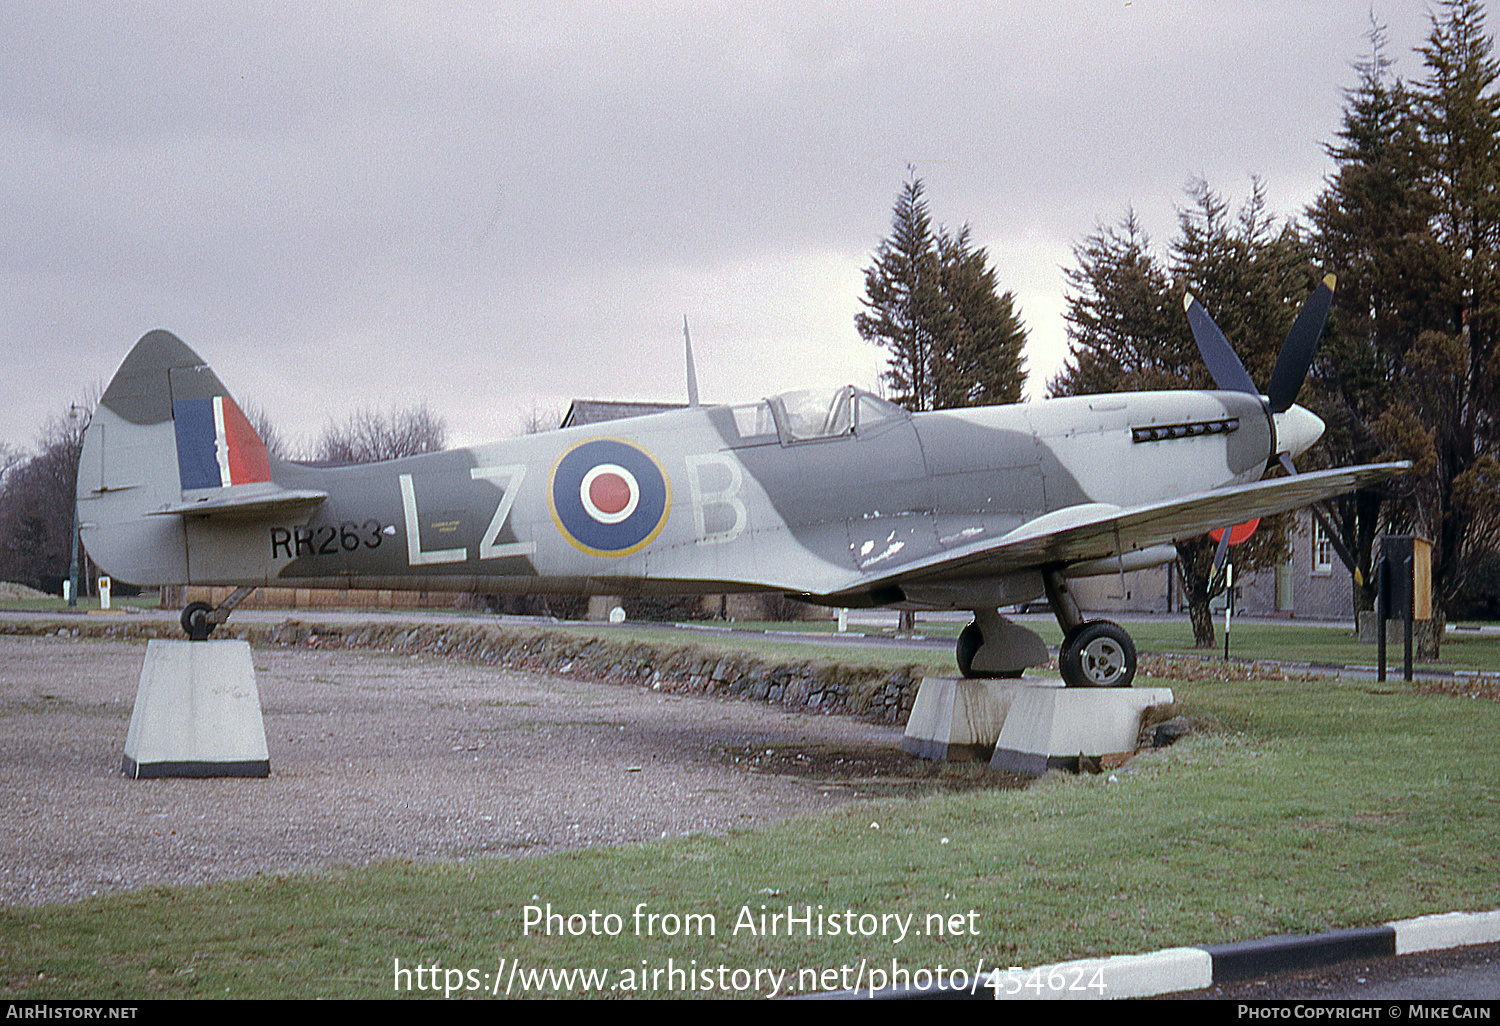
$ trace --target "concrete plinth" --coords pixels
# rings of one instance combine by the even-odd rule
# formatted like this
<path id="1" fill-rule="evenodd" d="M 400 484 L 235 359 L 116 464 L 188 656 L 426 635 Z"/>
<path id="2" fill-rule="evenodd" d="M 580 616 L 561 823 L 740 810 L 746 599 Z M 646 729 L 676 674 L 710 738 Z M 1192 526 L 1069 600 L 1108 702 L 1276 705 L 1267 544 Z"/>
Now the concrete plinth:
<path id="1" fill-rule="evenodd" d="M 232 640 L 197 642 L 155 639 L 149 641 L 126 741 L 122 772 L 131 778 L 240 776 L 265 778 L 269 772 L 269 758 L 249 642 Z"/>
<path id="2" fill-rule="evenodd" d="M 1011 702 L 990 763 L 993 769 L 1035 777 L 1053 769 L 1079 770 L 1082 756 L 1090 759 L 1127 756 L 1135 750 L 1144 709 L 1173 701 L 1171 688 L 1074 688 L 1029 684 L 1019 688 Z"/>
<path id="3" fill-rule="evenodd" d="M 975 759 L 989 760 L 1014 695 L 1023 685 L 1018 680 L 986 680 L 940 677 L 925 677 L 919 687 L 901 744 L 902 750 L 912 755 L 935 760 Z"/>

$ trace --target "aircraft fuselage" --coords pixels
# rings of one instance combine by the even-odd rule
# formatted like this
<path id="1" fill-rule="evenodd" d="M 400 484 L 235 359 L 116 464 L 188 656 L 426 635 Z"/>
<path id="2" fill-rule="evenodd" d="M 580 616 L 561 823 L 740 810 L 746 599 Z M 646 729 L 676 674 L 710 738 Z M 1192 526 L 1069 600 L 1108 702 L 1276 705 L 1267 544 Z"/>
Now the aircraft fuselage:
<path id="1" fill-rule="evenodd" d="M 1275 448 L 1273 424 L 1258 398 L 1235 392 L 1186 391 L 1108 395 L 911 415 L 866 393 L 842 388 L 735 406 L 697 407 L 368 465 L 330 467 L 272 461 L 272 478 L 281 488 L 327 492 L 319 505 L 254 516 L 150 515 L 192 493 L 175 491 L 176 471 L 111 482 L 105 451 L 117 415 L 105 404 L 96 415 L 80 476 L 80 514 L 89 553 L 102 567 L 130 582 L 454 590 L 497 593 L 642 594 L 772 589 L 842 604 L 880 603 L 892 597 L 858 592 L 859 579 L 1007 533 L 1040 515 L 1087 503 L 1132 506 L 1259 478 Z M 1041 587 L 1034 573 L 979 595 L 1002 603 L 1035 597 Z M 941 588 L 902 598 L 919 604 L 973 606 L 974 589 L 948 593 Z M 130 522 L 103 507 L 127 502 L 143 515 Z M 829 397 L 821 419 L 817 396 Z"/>

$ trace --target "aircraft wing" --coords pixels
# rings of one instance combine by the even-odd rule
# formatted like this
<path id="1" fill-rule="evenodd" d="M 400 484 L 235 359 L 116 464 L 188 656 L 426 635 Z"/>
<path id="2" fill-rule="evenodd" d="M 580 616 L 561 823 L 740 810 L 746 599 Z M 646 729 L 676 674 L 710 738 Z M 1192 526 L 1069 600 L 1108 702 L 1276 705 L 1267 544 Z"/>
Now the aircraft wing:
<path id="1" fill-rule="evenodd" d="M 1287 511 L 1360 488 L 1410 470 L 1409 461 L 1334 469 L 1211 490 L 1175 499 L 1123 508 L 1105 504 L 1090 504 L 1062 509 L 1033 519 L 1000 538 L 961 547 L 877 577 L 866 578 L 862 585 L 874 587 L 990 577 L 1051 564 L 1067 564 L 1113 556 L 1203 534 L 1213 529 Z"/>

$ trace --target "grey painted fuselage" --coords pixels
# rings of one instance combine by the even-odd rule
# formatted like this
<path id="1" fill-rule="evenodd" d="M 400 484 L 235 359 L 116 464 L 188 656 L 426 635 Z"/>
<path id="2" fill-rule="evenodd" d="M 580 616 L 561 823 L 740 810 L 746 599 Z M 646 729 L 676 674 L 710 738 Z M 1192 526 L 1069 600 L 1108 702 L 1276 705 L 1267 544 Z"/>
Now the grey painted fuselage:
<path id="1" fill-rule="evenodd" d="M 1042 589 L 1035 568 L 986 564 L 976 554 L 1044 514 L 1067 518 L 1070 510 L 1128 509 L 1259 479 L 1276 449 L 1274 424 L 1261 401 L 1244 393 L 1195 391 L 1119 394 L 912 415 L 854 388 L 797 394 L 740 406 L 695 407 L 370 465 L 326 467 L 270 460 L 270 482 L 190 490 L 178 465 L 183 434 L 173 423 L 173 403 L 227 393 L 190 349 L 168 336 L 144 357 L 133 351 L 103 399 L 87 434 L 78 495 L 84 541 L 95 562 L 121 579 L 139 584 L 272 585 L 506 592 L 626 594 L 774 590 L 839 605 L 896 603 L 973 608 L 1033 599 Z M 1072 572 L 1108 572 L 1170 559 L 1170 547 L 1159 544 L 1099 552 L 1112 558 L 1074 566 Z M 171 388 L 168 400 L 149 399 L 157 377 Z M 829 402 L 820 424 L 818 395 Z"/>

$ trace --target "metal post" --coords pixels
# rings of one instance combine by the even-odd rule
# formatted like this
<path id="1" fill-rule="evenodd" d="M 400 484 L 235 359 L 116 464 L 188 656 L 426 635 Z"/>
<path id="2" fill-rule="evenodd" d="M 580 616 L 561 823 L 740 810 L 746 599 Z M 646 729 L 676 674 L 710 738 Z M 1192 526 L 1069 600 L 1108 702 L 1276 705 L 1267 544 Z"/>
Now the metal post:
<path id="1" fill-rule="evenodd" d="M 77 606 L 79 574 L 79 560 L 78 556 L 79 540 L 79 530 L 76 491 L 75 496 L 72 527 L 70 569 L 69 576 L 70 585 L 67 605 L 71 608 Z"/>
<path id="2" fill-rule="evenodd" d="M 1413 679 L 1413 630 L 1415 581 L 1414 572 L 1414 559 L 1409 555 L 1403 562 L 1403 573 L 1407 582 L 1407 607 L 1405 611 L 1404 646 L 1404 680 L 1410 683 Z"/>
<path id="3" fill-rule="evenodd" d="M 79 526 L 77 496 L 77 486 L 78 474 L 81 467 L 81 453 L 79 465 L 75 466 L 74 496 L 69 579 L 70 585 L 67 606 L 72 608 L 78 605 L 79 580 Z M 74 403 L 69 410 L 69 421 L 75 428 L 83 411 Z"/>
<path id="4" fill-rule="evenodd" d="M 1383 558 L 1378 565 L 1376 573 L 1377 599 L 1378 667 L 1377 682 L 1384 682 L 1387 676 L 1386 627 L 1389 611 L 1389 562 Z"/>
<path id="5" fill-rule="evenodd" d="M 1224 658 L 1226 662 L 1230 657 L 1230 635 L 1234 601 L 1233 578 L 1233 564 L 1232 559 L 1225 564 L 1226 582 L 1226 599 L 1224 640 L 1225 644 L 1224 651 Z"/>

